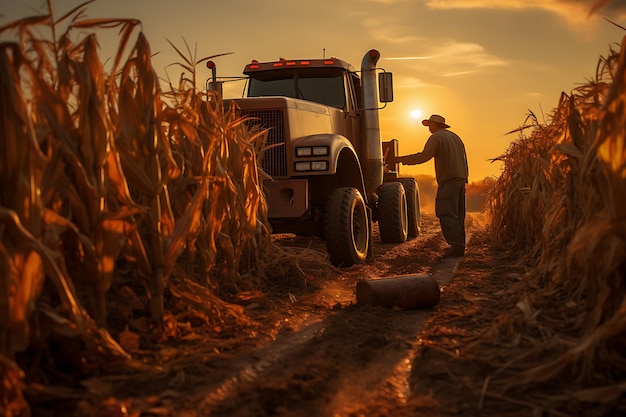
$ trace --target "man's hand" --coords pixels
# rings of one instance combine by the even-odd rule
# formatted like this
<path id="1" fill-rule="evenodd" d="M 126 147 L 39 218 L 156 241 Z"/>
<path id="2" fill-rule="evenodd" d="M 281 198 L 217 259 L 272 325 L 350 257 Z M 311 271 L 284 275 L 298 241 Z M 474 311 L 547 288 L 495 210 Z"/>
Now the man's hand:
<path id="1" fill-rule="evenodd" d="M 392 158 L 392 162 L 393 164 L 402 163 L 403 161 L 403 157 L 401 156 L 394 156 L 396 157 Z"/>

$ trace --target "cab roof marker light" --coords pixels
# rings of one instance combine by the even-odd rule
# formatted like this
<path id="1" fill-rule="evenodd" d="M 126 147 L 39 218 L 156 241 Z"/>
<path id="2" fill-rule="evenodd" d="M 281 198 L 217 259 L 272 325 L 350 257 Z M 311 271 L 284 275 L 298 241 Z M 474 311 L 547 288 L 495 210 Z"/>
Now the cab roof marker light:
<path id="1" fill-rule="evenodd" d="M 312 63 L 309 61 L 300 61 L 300 65 L 309 65 Z"/>
<path id="2" fill-rule="evenodd" d="M 286 66 L 295 66 L 296 64 L 296 62 L 291 61 L 287 61 L 289 62 L 286 62 Z"/>
<path id="3" fill-rule="evenodd" d="M 273 63 L 273 66 L 276 67 L 282 67 L 283 65 L 283 63 L 281 62 L 277 62 Z"/>
<path id="4" fill-rule="evenodd" d="M 251 69 L 259 69 L 260 67 L 260 65 L 258 64 L 250 64 L 249 67 Z"/>
<path id="5" fill-rule="evenodd" d="M 325 60 L 324 59 L 323 64 L 327 65 L 331 65 L 335 63 L 335 61 L 331 59 L 332 60 Z"/>

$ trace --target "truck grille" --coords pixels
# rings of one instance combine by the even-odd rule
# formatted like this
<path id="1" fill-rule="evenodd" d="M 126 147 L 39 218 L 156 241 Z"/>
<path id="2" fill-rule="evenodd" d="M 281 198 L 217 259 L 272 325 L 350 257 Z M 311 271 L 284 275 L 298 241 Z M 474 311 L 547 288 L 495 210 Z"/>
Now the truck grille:
<path id="1" fill-rule="evenodd" d="M 273 177 L 286 177 L 287 175 L 285 140 L 285 130 L 283 112 L 280 110 L 242 110 L 242 115 L 253 117 L 253 119 L 246 122 L 249 127 L 257 126 L 261 129 L 268 129 L 266 147 L 278 144 L 283 144 L 283 146 L 275 146 L 265 152 L 263 156 L 261 167 L 268 174 Z"/>

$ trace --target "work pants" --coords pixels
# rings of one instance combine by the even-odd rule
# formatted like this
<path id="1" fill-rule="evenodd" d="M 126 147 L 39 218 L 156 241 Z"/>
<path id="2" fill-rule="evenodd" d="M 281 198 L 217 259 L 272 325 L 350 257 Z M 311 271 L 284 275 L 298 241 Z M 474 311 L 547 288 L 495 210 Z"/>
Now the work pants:
<path id="1" fill-rule="evenodd" d="M 465 203 L 466 183 L 464 179 L 454 179 L 439 185 L 437 192 L 435 206 L 435 211 L 436 215 L 439 219 L 443 235 L 449 245 L 456 250 L 464 251 L 466 242 L 465 229 L 465 225 L 466 207 Z"/>

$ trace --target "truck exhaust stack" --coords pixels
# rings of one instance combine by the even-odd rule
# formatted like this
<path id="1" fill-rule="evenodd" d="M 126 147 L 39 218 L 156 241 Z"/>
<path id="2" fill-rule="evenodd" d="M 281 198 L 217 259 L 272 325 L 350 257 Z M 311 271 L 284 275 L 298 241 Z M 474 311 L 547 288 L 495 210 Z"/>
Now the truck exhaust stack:
<path id="1" fill-rule="evenodd" d="M 376 65 L 380 56 L 379 51 L 372 49 L 366 53 L 362 60 L 361 69 L 362 89 L 363 87 L 364 108 L 362 111 L 362 127 L 365 139 L 362 144 L 362 165 L 364 173 L 365 189 L 369 191 L 367 196 L 369 204 L 375 205 L 377 201 L 377 196 L 376 191 L 378 187 L 383 181 L 383 173 L 382 142 L 380 134 L 378 108 L 379 104 L 378 99 Z"/>

